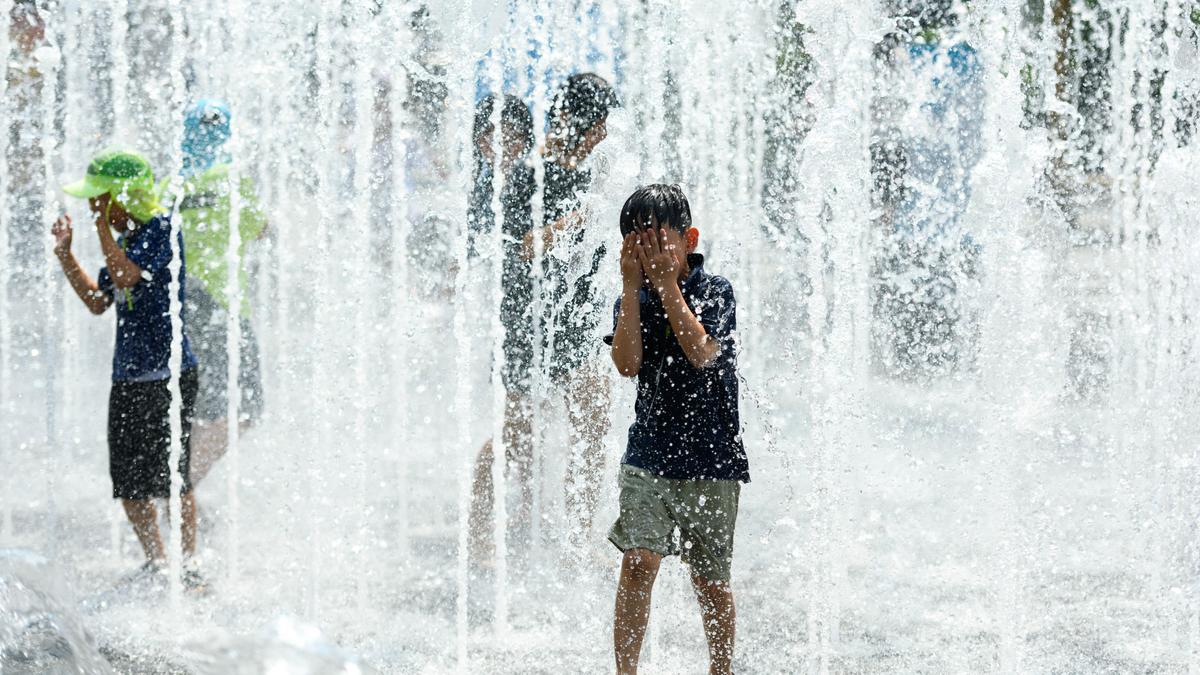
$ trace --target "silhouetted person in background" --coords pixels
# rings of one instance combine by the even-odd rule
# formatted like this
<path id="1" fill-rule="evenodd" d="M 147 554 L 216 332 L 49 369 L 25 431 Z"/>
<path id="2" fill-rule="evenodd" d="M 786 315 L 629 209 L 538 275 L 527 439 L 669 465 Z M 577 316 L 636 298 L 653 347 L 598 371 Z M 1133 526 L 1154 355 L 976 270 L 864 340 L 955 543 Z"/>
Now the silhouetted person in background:
<path id="1" fill-rule="evenodd" d="M 6 110 L 8 143 L 6 150 L 7 174 L 0 188 L 0 206 L 9 213 L 8 232 L 11 247 L 3 274 L 9 275 L 11 297 L 16 301 L 18 289 L 43 284 L 46 271 L 43 243 L 44 230 L 45 158 L 43 143 L 47 124 L 53 124 L 44 107 L 43 88 L 48 82 L 44 72 L 44 64 L 38 56 L 47 48 L 45 22 L 33 0 L 19 0 L 13 4 L 9 13 L 9 53 L 4 54 L 4 75 L 7 81 L 4 104 Z M 31 345 L 38 343 L 41 326 L 40 317 L 31 316 L 14 322 L 19 343 Z"/>
<path id="2" fill-rule="evenodd" d="M 237 389 L 239 393 L 237 415 L 239 428 L 243 433 L 262 415 L 263 401 L 258 342 L 253 329 L 244 258 L 246 246 L 263 234 L 267 222 L 259 205 L 251 178 L 243 174 L 238 182 L 238 231 L 240 238 L 237 269 L 231 272 L 228 260 L 231 222 L 232 159 L 224 147 L 230 136 L 231 112 L 226 103 L 216 99 L 201 99 L 185 112 L 183 141 L 182 192 L 178 201 L 177 214 L 183 234 L 191 280 L 186 297 L 188 337 L 199 362 L 199 383 L 192 436 L 191 475 L 194 485 L 199 483 L 228 449 L 229 298 L 227 292 L 230 279 L 240 290 L 241 300 L 237 319 L 240 330 Z"/>
<path id="3" fill-rule="evenodd" d="M 535 188 L 533 168 L 529 160 L 534 141 L 532 116 L 527 106 L 515 96 L 505 96 L 500 119 L 502 156 L 496 161 L 493 116 L 496 97 L 489 94 L 477 104 L 474 123 L 474 158 L 473 187 L 468 215 L 471 252 L 481 254 L 492 251 L 497 221 L 493 208 L 497 182 L 493 173 L 497 164 L 503 178 L 500 192 L 502 249 L 502 280 L 501 321 L 504 327 L 503 347 L 504 365 L 501 373 L 506 394 L 504 429 L 504 443 L 507 465 L 516 482 L 520 505 L 511 524 L 518 533 L 526 533 L 529 527 L 532 502 L 532 464 L 531 391 L 533 374 L 533 330 L 531 262 L 522 252 L 523 241 L 533 228 L 531 203 Z M 473 556 L 480 562 L 491 552 L 492 484 L 493 445 L 489 439 L 478 455 L 473 482 L 470 528 Z"/>
<path id="4" fill-rule="evenodd" d="M 601 302 L 596 298 L 593 281 L 606 251 L 602 244 L 594 247 L 585 244 L 583 197 L 591 187 L 592 175 L 586 162 L 594 150 L 607 136 L 607 113 L 620 104 L 612 85 L 594 73 L 573 74 L 557 93 L 549 114 L 549 130 L 545 151 L 543 226 L 539 230 L 545 250 L 544 269 L 545 334 L 549 374 L 556 389 L 566 393 L 571 432 L 571 444 L 566 481 L 566 502 L 575 552 L 583 554 L 598 501 L 600 477 L 604 462 L 602 441 L 607 431 L 608 390 L 606 380 L 597 369 L 594 337 L 602 319 Z M 526 240 L 527 255 L 532 254 L 533 232 Z M 565 251 L 549 252 L 563 246 Z"/>

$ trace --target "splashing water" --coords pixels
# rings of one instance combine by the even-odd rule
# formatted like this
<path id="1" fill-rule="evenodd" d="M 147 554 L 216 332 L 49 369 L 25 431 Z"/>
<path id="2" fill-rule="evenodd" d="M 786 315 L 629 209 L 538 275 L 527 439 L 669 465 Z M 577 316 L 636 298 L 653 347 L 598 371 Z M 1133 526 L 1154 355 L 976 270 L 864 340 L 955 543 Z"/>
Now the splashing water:
<path id="1" fill-rule="evenodd" d="M 6 673 L 21 674 L 92 675 L 112 672 L 86 629 L 75 599 L 62 581 L 62 572 L 43 558 L 28 551 L 5 549 L 0 551 L 0 661 Z"/>
<path id="2" fill-rule="evenodd" d="M 615 2 L 205 2 L 54 2 L 0 2 L 0 50 L 7 55 L 0 144 L 0 544 L 40 552 L 60 569 L 17 578 L 0 568 L 0 670 L 36 657 L 73 659 L 83 673 L 133 663 L 150 672 L 193 665 L 202 672 L 442 672 L 605 672 L 610 665 L 612 599 L 619 557 L 604 536 L 617 511 L 615 477 L 633 410 L 633 386 L 615 377 L 600 344 L 618 293 L 618 208 L 640 183 L 680 183 L 690 200 L 708 270 L 729 278 L 737 292 L 744 431 L 754 479 L 742 492 L 734 564 L 740 672 L 1178 672 L 1200 669 L 1195 418 L 1197 270 L 1195 130 L 1200 112 L 1197 15 L 1189 2 Z M 248 275 L 220 291 L 230 307 L 244 305 L 258 343 L 266 412 L 250 427 L 228 426 L 228 454 L 198 488 L 205 595 L 174 585 L 163 594 L 112 591 L 142 556 L 104 474 L 112 319 L 90 317 L 64 285 L 45 230 L 63 208 L 76 222 L 74 252 L 90 275 L 103 264 L 86 205 L 58 192 L 101 146 L 125 143 L 149 156 L 159 178 L 179 175 L 182 108 L 203 97 L 225 98 L 233 111 L 233 185 L 248 179 L 268 221 L 261 238 L 241 242 L 236 206 L 223 263 Z M 475 104 L 493 91 L 520 97 L 534 118 L 532 223 L 542 224 L 552 101 L 568 74 L 593 71 L 613 85 L 621 100 L 590 157 L 578 238 L 562 246 L 531 237 L 530 503 L 526 504 L 505 434 L 503 250 L 514 243 L 497 227 L 469 251 Z M 707 655 L 686 573 L 672 560 L 659 574 L 644 664 L 655 672 L 701 671 Z M 590 389 L 573 399 L 551 369 L 560 336 L 544 318 L 570 311 L 554 284 L 586 282 L 594 251 L 604 248 L 589 304 Z M 492 556 L 473 556 L 470 518 L 476 462 L 492 438 Z M 239 419 L 240 321 L 228 312 L 228 419 Z M 579 468 L 581 432 L 603 439 L 602 468 Z M 182 532 L 180 508 L 163 528 L 174 559 Z M 596 496 L 595 512 L 579 514 L 580 484 Z M 81 605 L 46 579 L 65 580 L 84 594 Z"/>

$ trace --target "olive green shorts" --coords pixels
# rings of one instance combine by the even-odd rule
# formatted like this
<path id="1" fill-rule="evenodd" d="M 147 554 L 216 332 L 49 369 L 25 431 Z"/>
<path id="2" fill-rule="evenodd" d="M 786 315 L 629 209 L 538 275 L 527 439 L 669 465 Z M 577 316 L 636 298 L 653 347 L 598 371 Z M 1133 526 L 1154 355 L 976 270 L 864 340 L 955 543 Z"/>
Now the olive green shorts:
<path id="1" fill-rule="evenodd" d="M 726 581 L 730 579 L 735 527 L 741 483 L 734 480 L 695 480 L 662 478 L 642 469 L 623 464 L 620 468 L 619 483 L 619 517 L 610 530 L 608 539 L 622 552 L 634 549 L 646 549 L 664 556 L 679 554 L 683 562 L 691 567 L 693 573 L 709 580 Z"/>

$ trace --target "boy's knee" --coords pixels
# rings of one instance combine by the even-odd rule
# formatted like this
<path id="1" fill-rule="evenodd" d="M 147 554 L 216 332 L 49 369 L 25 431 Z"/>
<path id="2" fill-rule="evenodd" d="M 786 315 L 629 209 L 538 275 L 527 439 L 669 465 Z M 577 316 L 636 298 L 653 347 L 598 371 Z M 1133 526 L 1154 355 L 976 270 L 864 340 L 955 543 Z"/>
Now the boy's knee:
<path id="1" fill-rule="evenodd" d="M 121 499 L 122 506 L 127 518 L 134 524 L 135 528 L 147 527 L 153 522 L 156 515 L 156 510 L 152 501 L 148 499 Z"/>
<path id="2" fill-rule="evenodd" d="M 647 549 L 634 548 L 623 552 L 623 568 L 633 575 L 652 578 L 656 575 L 661 562 L 662 556 Z"/>
<path id="3" fill-rule="evenodd" d="M 484 481 L 490 484 L 490 473 L 493 460 L 493 444 L 490 438 L 480 449 L 476 455 L 474 468 L 475 472 L 475 479 L 476 483 Z"/>
<path id="4" fill-rule="evenodd" d="M 699 574 L 691 574 L 692 584 L 696 591 L 702 594 L 712 596 L 722 596 L 731 593 L 731 585 L 728 580 L 710 579 Z"/>

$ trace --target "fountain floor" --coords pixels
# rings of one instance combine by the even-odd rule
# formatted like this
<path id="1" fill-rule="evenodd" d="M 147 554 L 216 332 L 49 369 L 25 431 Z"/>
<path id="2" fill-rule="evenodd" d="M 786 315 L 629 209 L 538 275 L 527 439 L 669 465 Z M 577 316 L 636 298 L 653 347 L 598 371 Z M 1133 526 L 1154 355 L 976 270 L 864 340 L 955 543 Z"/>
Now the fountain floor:
<path id="1" fill-rule="evenodd" d="M 854 436 L 879 440 L 854 446 L 840 460 L 840 577 L 828 594 L 839 604 L 838 634 L 824 657 L 834 672 L 999 672 L 1005 617 L 1012 617 L 1016 657 L 1025 672 L 1184 672 L 1190 663 L 1190 619 L 1181 578 L 1155 576 L 1149 533 L 1139 533 L 1121 509 L 1106 462 L 1116 430 L 1103 428 L 1101 411 L 1065 400 L 1043 415 L 1048 423 L 1035 455 L 1016 438 L 1011 446 L 1022 481 L 1004 498 L 993 494 L 994 460 L 985 450 L 972 385 L 925 389 L 879 382 L 864 393 L 870 409 Z M 369 498 L 371 550 L 358 557 L 334 520 L 320 524 L 328 546 L 316 572 L 301 534 L 308 530 L 294 472 L 311 450 L 293 428 L 269 418 L 243 440 L 239 578 L 230 580 L 221 558 L 229 532 L 220 466 L 197 495 L 213 523 L 204 541 L 213 591 L 204 597 L 187 597 L 175 612 L 164 595 L 103 600 L 116 579 L 139 564 L 135 540 L 120 521 L 120 551 L 111 550 L 112 510 L 100 452 L 55 479 L 53 513 L 40 501 L 14 511 L 15 545 L 39 550 L 52 529 L 54 555 L 83 601 L 80 609 L 105 654 L 124 672 L 173 672 L 215 636 L 249 634 L 279 616 L 297 616 L 383 672 L 447 672 L 453 669 L 456 532 L 452 523 L 452 477 L 426 473 L 436 485 L 409 495 L 411 527 L 405 552 L 395 529 L 395 493 Z M 814 556 L 810 535 L 813 515 L 804 498 L 811 487 L 802 467 L 789 477 L 778 455 L 754 447 L 754 480 L 743 493 L 734 576 L 739 612 L 740 672 L 785 672 L 821 657 L 807 627 Z M 593 566 L 581 573 L 564 571 L 552 542 L 510 573 L 511 634 L 492 634 L 490 572 L 476 569 L 471 579 L 471 659 L 478 672 L 608 672 L 610 615 L 618 556 L 597 531 Z M 682 566 L 670 559 L 659 576 L 646 672 L 697 672 L 705 652 L 698 616 Z M 1007 509 L 1023 544 L 1008 551 L 998 531 L 1002 509 Z M 803 448 L 808 421 L 798 416 L 780 431 L 790 444 Z M 421 475 L 437 457 L 421 452 L 409 470 Z M 605 524 L 612 514 L 606 506 L 597 521 Z"/>

